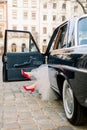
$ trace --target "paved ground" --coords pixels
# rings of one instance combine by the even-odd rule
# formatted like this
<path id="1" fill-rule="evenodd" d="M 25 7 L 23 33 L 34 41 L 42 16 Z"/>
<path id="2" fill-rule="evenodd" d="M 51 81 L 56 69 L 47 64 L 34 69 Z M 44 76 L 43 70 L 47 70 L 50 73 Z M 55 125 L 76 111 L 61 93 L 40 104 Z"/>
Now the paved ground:
<path id="1" fill-rule="evenodd" d="M 73 127 L 75 126 L 70 125 L 68 121 L 66 120 L 65 115 L 63 109 L 61 100 L 59 99 L 55 101 L 42 101 L 40 98 L 40 94 L 39 96 L 37 92 L 35 92 L 32 94 L 28 93 L 30 92 L 25 92 L 22 87 L 25 82 L 17 82 L 3 83 L 2 80 L 2 73 L 1 71 L 2 67 L 0 67 L 0 72 L 1 76 L 0 81 L 0 130 L 87 130 L 87 125 L 85 126 Z M 29 84 L 29 82 L 26 82 L 26 84 Z"/>

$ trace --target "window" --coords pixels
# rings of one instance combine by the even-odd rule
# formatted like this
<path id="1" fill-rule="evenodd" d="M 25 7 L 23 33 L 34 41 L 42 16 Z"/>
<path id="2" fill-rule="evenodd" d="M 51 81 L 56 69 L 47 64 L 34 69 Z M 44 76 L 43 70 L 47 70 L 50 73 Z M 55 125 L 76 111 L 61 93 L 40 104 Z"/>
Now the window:
<path id="1" fill-rule="evenodd" d="M 47 7 L 47 3 L 44 3 L 43 6 L 44 9 L 48 8 Z"/>
<path id="2" fill-rule="evenodd" d="M 13 0 L 12 2 L 12 6 L 15 7 L 17 7 L 17 0 Z"/>
<path id="3" fill-rule="evenodd" d="M 24 19 L 28 19 L 28 12 L 26 11 L 24 12 L 23 13 L 23 17 Z"/>
<path id="4" fill-rule="evenodd" d="M 56 15 L 53 15 L 53 21 L 56 21 Z"/>
<path id="5" fill-rule="evenodd" d="M 43 43 L 46 44 L 47 42 L 47 40 L 45 39 L 43 39 Z"/>
<path id="6" fill-rule="evenodd" d="M 13 30 L 17 30 L 17 26 L 13 26 L 12 28 Z"/>
<path id="7" fill-rule="evenodd" d="M 16 44 L 14 42 L 11 46 L 11 52 L 16 52 Z"/>
<path id="8" fill-rule="evenodd" d="M 74 12 L 77 12 L 78 8 L 77 4 L 75 7 L 74 5 Z"/>
<path id="9" fill-rule="evenodd" d="M 17 19 L 17 11 L 12 11 L 12 15 L 13 19 Z"/>
<path id="10" fill-rule="evenodd" d="M 64 25 L 61 27 L 59 29 L 55 40 L 53 49 L 64 48 L 66 47 L 67 41 L 67 25 L 68 24 Z"/>
<path id="11" fill-rule="evenodd" d="M 25 52 L 38 51 L 37 46 L 36 48 L 35 42 L 31 36 L 29 32 L 21 32 L 17 30 L 18 31 L 7 31 L 7 38 L 8 36 L 7 43 L 7 52 Z M 13 42 L 14 41 L 16 42 Z"/>
<path id="12" fill-rule="evenodd" d="M 35 0 L 31 0 L 31 2 L 32 8 L 36 8 L 37 6 L 37 1 Z"/>
<path id="13" fill-rule="evenodd" d="M 87 18 L 83 18 L 79 20 L 78 27 L 78 40 L 80 45 L 87 44 Z"/>
<path id="14" fill-rule="evenodd" d="M 0 20 L 4 19 L 3 18 L 3 12 L 1 8 L 0 10 Z"/>
<path id="15" fill-rule="evenodd" d="M 47 28 L 45 27 L 43 27 L 43 34 L 46 34 L 47 32 Z"/>
<path id="16" fill-rule="evenodd" d="M 57 5 L 56 3 L 53 3 L 53 9 L 56 9 Z"/>
<path id="17" fill-rule="evenodd" d="M 22 52 L 26 52 L 24 51 L 26 47 L 26 44 L 24 42 L 22 45 Z"/>
<path id="18" fill-rule="evenodd" d="M 31 29 L 32 32 L 36 32 L 36 27 L 33 26 Z"/>
<path id="19" fill-rule="evenodd" d="M 4 37 L 3 36 L 3 34 L 1 30 L 0 32 L 0 38 Z"/>
<path id="20" fill-rule="evenodd" d="M 62 21 L 65 21 L 66 17 L 64 16 L 62 16 Z"/>
<path id="21" fill-rule="evenodd" d="M 36 20 L 36 13 L 33 12 L 32 15 L 32 20 Z"/>
<path id="22" fill-rule="evenodd" d="M 44 44 L 42 47 L 42 52 L 45 53 L 47 48 L 46 44 L 45 46 Z"/>
<path id="23" fill-rule="evenodd" d="M 0 15 L 0 20 L 4 19 L 3 18 L 3 15 L 1 13 Z"/>
<path id="24" fill-rule="evenodd" d="M 47 19 L 47 15 L 43 15 L 43 20 L 46 21 Z"/>
<path id="25" fill-rule="evenodd" d="M 24 31 L 27 31 L 28 29 L 27 25 L 26 27 L 25 25 L 23 28 Z"/>
<path id="26" fill-rule="evenodd" d="M 66 9 L 66 5 L 65 2 L 62 6 L 62 9 Z"/>
<path id="27" fill-rule="evenodd" d="M 28 7 L 28 0 L 23 0 L 23 5 L 24 7 Z"/>

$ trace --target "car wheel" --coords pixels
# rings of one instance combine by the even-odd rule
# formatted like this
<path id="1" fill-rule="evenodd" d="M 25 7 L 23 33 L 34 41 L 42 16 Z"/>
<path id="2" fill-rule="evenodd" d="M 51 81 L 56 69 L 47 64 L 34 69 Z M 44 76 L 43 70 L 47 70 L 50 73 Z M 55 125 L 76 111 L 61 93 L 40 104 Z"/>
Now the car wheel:
<path id="1" fill-rule="evenodd" d="M 80 125 L 84 123 L 86 118 L 83 117 L 85 117 L 84 114 L 87 114 L 86 110 L 87 112 L 87 109 L 86 109 L 79 104 L 74 96 L 73 91 L 69 83 L 65 80 L 64 82 L 63 89 L 63 104 L 66 116 L 66 117 L 69 121 L 71 124 L 76 125 Z"/>

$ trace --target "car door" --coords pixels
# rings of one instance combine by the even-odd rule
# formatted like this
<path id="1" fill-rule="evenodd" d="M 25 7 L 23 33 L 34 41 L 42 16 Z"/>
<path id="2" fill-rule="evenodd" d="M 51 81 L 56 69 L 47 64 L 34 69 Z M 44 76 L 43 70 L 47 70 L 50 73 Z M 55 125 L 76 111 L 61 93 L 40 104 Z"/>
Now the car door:
<path id="1" fill-rule="evenodd" d="M 30 71 L 34 68 L 36 68 L 42 64 L 44 63 L 44 55 L 40 53 L 40 51 L 31 33 L 27 31 L 10 30 L 5 30 L 4 48 L 4 53 L 2 58 L 3 66 L 3 80 L 4 82 L 11 81 L 17 81 L 24 80 L 24 78 L 21 74 L 21 69 L 24 69 L 24 71 Z"/>

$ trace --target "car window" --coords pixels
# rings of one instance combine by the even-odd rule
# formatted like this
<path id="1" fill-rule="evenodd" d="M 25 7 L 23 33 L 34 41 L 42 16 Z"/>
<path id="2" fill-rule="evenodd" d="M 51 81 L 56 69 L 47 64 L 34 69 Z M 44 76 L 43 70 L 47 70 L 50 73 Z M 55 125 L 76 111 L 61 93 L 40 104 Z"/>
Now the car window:
<path id="1" fill-rule="evenodd" d="M 17 52 L 29 52 L 38 51 L 35 45 L 33 39 L 32 41 L 31 35 L 27 32 L 21 32 L 13 31 L 15 32 L 9 31 L 7 33 L 6 43 L 7 41 L 6 45 L 7 43 L 7 49 L 6 47 L 7 52 L 12 52 L 10 53 L 14 52 L 12 53 Z"/>
<path id="2" fill-rule="evenodd" d="M 69 28 L 68 33 L 67 44 L 68 42 L 67 47 L 71 47 L 75 46 L 75 25 L 76 17 L 72 18 L 68 23 Z"/>
<path id="3" fill-rule="evenodd" d="M 53 49 L 55 50 L 56 49 L 61 48 L 65 48 L 67 43 L 67 24 L 63 25 L 62 27 L 60 27 L 56 36 L 56 37 Z"/>
<path id="4" fill-rule="evenodd" d="M 79 20 L 78 25 L 78 40 L 80 45 L 82 45 L 87 44 L 87 18 L 83 18 Z"/>

